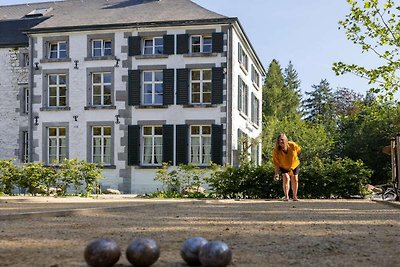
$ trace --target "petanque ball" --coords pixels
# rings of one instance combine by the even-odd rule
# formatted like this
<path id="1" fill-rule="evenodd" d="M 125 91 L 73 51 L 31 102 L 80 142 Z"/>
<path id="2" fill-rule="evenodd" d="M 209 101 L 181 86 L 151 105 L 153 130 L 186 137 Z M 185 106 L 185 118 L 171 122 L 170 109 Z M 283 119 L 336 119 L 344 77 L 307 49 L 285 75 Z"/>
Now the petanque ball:
<path id="1" fill-rule="evenodd" d="M 84 257 L 88 265 L 92 267 L 107 267 L 112 266 L 117 263 L 121 255 L 121 251 L 119 246 L 114 240 L 105 238 L 102 238 L 91 241 L 86 247 L 84 253 Z"/>
<path id="2" fill-rule="evenodd" d="M 221 241 L 211 241 L 206 244 L 200 249 L 199 258 L 200 261 L 203 267 L 224 267 L 230 264 L 230 263 L 232 259 L 232 254 L 231 250 L 227 244 Z"/>
<path id="3" fill-rule="evenodd" d="M 199 258 L 199 253 L 201 248 L 208 242 L 205 238 L 201 237 L 193 237 L 185 240 L 182 245 L 180 252 L 180 254 L 183 260 L 190 266 L 196 266 L 201 265 Z"/>
<path id="4" fill-rule="evenodd" d="M 160 249 L 156 241 L 150 238 L 138 238 L 130 243 L 126 251 L 126 256 L 129 262 L 133 265 L 139 267 L 145 267 L 150 266 L 155 263 L 158 259 L 160 255 Z"/>

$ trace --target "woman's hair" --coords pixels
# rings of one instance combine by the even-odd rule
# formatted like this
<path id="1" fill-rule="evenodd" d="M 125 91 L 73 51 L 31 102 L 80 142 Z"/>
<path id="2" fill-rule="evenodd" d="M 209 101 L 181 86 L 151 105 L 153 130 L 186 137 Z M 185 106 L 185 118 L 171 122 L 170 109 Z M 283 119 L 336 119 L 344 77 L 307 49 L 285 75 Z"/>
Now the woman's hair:
<path id="1" fill-rule="evenodd" d="M 276 151 L 277 150 L 281 150 L 281 148 L 279 144 L 279 139 L 282 138 L 283 138 L 285 147 L 289 146 L 288 145 L 288 139 L 286 135 L 284 134 L 286 133 L 281 133 L 277 136 L 275 146 Z"/>

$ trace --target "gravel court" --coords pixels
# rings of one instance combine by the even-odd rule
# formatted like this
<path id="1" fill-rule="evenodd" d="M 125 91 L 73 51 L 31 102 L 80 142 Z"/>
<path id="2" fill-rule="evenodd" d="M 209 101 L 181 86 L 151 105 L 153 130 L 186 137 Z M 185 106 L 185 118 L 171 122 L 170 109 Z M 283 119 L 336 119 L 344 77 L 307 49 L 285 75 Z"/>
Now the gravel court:
<path id="1" fill-rule="evenodd" d="M 161 247 L 161 257 L 154 266 L 186 266 L 180 257 L 179 250 L 182 243 L 188 237 L 201 236 L 209 240 L 222 240 L 231 247 L 233 254 L 232 266 L 400 266 L 400 205 L 392 205 L 366 200 L 302 200 L 298 202 L 286 202 L 274 200 L 203 200 L 181 199 L 177 200 L 149 199 L 119 196 L 95 199 L 73 198 L 0 198 L 0 261 L 2 266 L 86 266 L 83 257 L 83 252 L 87 242 L 100 237 L 114 238 L 121 247 L 122 255 L 117 266 L 130 266 L 125 256 L 126 247 L 136 237 L 150 237 L 155 239 Z"/>

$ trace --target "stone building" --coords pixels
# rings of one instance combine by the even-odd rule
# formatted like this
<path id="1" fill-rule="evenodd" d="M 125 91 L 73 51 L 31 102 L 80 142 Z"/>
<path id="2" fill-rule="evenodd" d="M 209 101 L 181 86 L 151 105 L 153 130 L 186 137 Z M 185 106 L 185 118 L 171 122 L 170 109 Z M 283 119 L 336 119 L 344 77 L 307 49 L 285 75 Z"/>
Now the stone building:
<path id="1" fill-rule="evenodd" d="M 125 193 L 144 193 L 154 191 L 161 186 L 154 181 L 155 171 L 164 161 L 173 166 L 189 163 L 207 167 L 211 161 L 222 165 L 238 164 L 239 153 L 243 138 L 257 138 L 261 132 L 262 79 L 265 75 L 265 71 L 251 44 L 237 18 L 227 17 L 208 10 L 188 0 L 67 0 L 65 1 L 25 5 L 3 6 L 0 10 L 0 27 L 2 34 L 7 24 L 12 24 L 22 41 L 17 44 L 0 37 L 0 52 L 1 56 L 0 87 L 3 94 L 1 109 L 1 120 L 6 129 L 0 136 L 0 158 L 16 157 L 21 161 L 41 161 L 47 164 L 67 158 L 76 158 L 103 164 L 105 179 L 101 181 L 103 187 L 117 188 Z M 260 144 L 251 146 L 248 152 L 253 161 L 260 162 Z M 12 31 L 6 30 L 13 37 Z M 16 26 L 23 23 L 25 27 Z"/>

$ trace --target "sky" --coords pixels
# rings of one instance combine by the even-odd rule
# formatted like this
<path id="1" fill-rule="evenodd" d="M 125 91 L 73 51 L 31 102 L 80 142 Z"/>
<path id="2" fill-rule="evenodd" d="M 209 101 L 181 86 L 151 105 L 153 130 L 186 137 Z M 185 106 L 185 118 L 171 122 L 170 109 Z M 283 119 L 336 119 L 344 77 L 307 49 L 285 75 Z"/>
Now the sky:
<path id="1" fill-rule="evenodd" d="M 312 85 L 318 85 L 322 79 L 327 79 L 332 89 L 335 90 L 340 87 L 346 87 L 364 95 L 369 87 L 367 81 L 352 74 L 347 74 L 337 77 L 332 70 L 332 63 L 339 61 L 360 64 L 367 67 L 378 65 L 378 60 L 374 56 L 361 53 L 361 49 L 346 38 L 344 29 L 339 29 L 339 21 L 345 19 L 346 14 L 350 13 L 350 7 L 346 0 L 191 0 L 194 2 L 210 10 L 226 16 L 238 18 L 263 65 L 266 70 L 273 59 L 278 59 L 283 71 L 291 61 L 301 81 L 301 90 L 303 94 L 312 90 Z M 38 2 L 48 2 L 44 0 L 0 0 L 0 5 L 20 4 Z"/>

